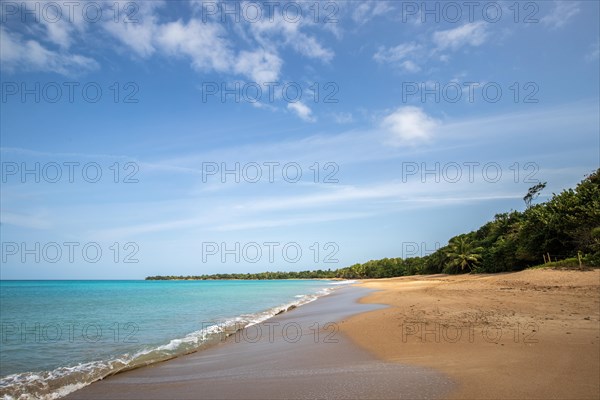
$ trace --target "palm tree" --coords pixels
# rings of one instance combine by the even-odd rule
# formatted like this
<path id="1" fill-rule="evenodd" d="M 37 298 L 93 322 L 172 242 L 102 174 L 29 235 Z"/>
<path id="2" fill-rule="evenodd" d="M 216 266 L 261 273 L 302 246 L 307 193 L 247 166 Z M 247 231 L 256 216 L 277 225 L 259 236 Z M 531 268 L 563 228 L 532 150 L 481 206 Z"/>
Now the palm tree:
<path id="1" fill-rule="evenodd" d="M 461 235 L 451 239 L 449 243 L 447 255 L 448 261 L 447 266 L 453 269 L 460 269 L 461 272 L 467 269 L 470 271 L 481 262 L 481 253 L 484 249 L 480 247 L 473 248 L 473 244 L 469 241 L 465 235 Z"/>

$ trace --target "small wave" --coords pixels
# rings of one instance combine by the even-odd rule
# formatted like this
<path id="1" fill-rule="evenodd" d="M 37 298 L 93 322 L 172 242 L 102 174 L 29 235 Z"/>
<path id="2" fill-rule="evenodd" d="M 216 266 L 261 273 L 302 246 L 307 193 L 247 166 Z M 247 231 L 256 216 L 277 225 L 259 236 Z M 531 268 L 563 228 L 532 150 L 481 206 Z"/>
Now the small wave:
<path id="1" fill-rule="evenodd" d="M 338 281 L 328 283 L 331 285 L 346 285 L 353 284 L 357 282 L 356 280 L 345 280 L 343 281 Z"/>
<path id="2" fill-rule="evenodd" d="M 129 363 L 129 355 L 109 361 L 99 361 L 79 364 L 68 367 L 62 367 L 49 371 L 20 373 L 7 376 L 0 380 L 0 391 L 2 394 L 2 399 L 16 399 L 23 400 L 36 399 L 51 400 L 60 398 L 93 382 L 106 376 L 116 373 Z"/>
<path id="3" fill-rule="evenodd" d="M 4 400 L 28 400 L 32 399 L 53 400 L 63 397 L 96 381 L 117 373 L 137 368 L 201 350 L 221 341 L 242 329 L 263 322 L 276 315 L 292 310 L 297 307 L 307 304 L 331 293 L 336 288 L 324 288 L 312 294 L 294 296 L 297 300 L 253 314 L 244 314 L 237 317 L 221 321 L 203 329 L 191 333 L 181 338 L 172 339 L 167 343 L 159 346 L 145 348 L 134 354 L 125 354 L 111 360 L 88 362 L 66 367 L 61 367 L 51 371 L 19 373 L 0 378 L 0 398 Z M 344 283 L 336 281 L 337 285 Z"/>

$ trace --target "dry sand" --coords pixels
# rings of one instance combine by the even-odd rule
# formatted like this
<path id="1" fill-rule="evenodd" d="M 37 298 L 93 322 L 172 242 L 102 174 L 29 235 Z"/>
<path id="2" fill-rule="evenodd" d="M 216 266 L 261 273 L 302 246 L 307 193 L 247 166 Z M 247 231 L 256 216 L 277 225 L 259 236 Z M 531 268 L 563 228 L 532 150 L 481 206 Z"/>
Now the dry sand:
<path id="1" fill-rule="evenodd" d="M 366 281 L 361 285 L 380 290 L 362 299 L 361 302 L 387 304 L 392 307 L 372 311 L 351 317 L 340 324 L 341 331 L 357 343 L 384 360 L 435 368 L 445 373 L 458 382 L 457 389 L 450 393 L 449 398 L 472 399 L 518 399 L 528 398 L 547 399 L 566 398 L 575 399 L 600 399 L 600 270 L 584 271 L 528 270 L 516 273 L 450 276 L 442 275 L 409 277 Z"/>

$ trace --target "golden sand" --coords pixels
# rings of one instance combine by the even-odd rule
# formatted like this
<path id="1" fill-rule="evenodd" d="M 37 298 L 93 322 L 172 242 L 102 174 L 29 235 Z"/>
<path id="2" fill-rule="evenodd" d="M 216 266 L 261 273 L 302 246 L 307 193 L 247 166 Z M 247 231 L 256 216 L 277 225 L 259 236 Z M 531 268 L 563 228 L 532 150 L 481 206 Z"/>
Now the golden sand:
<path id="1" fill-rule="evenodd" d="M 550 399 L 600 399 L 600 270 L 584 271 L 527 270 L 521 272 L 489 275 L 423 276 L 364 281 L 362 285 L 380 290 L 360 301 L 387 304 L 389 308 L 364 313 L 347 319 L 340 324 L 341 330 L 357 343 L 383 359 L 402 363 L 433 367 L 447 374 L 458 382 L 458 388 L 449 398 L 474 399 L 518 399 L 527 398 Z"/>

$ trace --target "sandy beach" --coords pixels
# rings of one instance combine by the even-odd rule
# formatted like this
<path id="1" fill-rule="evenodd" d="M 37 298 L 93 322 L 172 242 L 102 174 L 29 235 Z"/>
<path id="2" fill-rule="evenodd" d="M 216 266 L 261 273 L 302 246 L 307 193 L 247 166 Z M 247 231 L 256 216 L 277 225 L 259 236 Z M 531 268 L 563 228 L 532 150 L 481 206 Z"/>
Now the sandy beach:
<path id="1" fill-rule="evenodd" d="M 247 399 L 301 399 L 316 398 L 349 399 L 445 398 L 454 399 L 598 399 L 600 394 L 600 270 L 585 271 L 527 270 L 522 272 L 488 275 L 433 275 L 362 281 L 309 304 L 279 315 L 257 326 L 249 328 L 208 349 L 158 364 L 122 373 L 95 383 L 69 395 L 68 399 L 196 398 Z M 291 326 L 284 335 L 281 327 Z"/>
<path id="2" fill-rule="evenodd" d="M 383 308 L 377 305 L 357 303 L 359 299 L 373 291 L 358 287 L 345 287 L 328 296 L 288 312 L 276 316 L 263 323 L 247 329 L 208 349 L 150 366 L 118 374 L 92 384 L 65 397 L 71 399 L 311 399 L 319 398 L 338 399 L 429 399 L 442 398 L 454 389 L 454 383 L 444 374 L 429 368 L 381 360 L 371 353 L 361 348 L 338 330 L 336 321 L 342 321 L 355 314 Z"/>
<path id="3" fill-rule="evenodd" d="M 360 314 L 340 323 L 341 331 L 358 344 L 384 360 L 413 365 L 431 367 L 443 372 L 457 382 L 457 388 L 447 396 L 453 399 L 571 399 L 600 399 L 600 269 L 591 271 L 527 270 L 521 272 L 489 275 L 429 276 L 417 276 L 365 281 L 362 286 L 379 290 L 360 301 L 370 304 L 387 304 L 391 307 Z"/>

